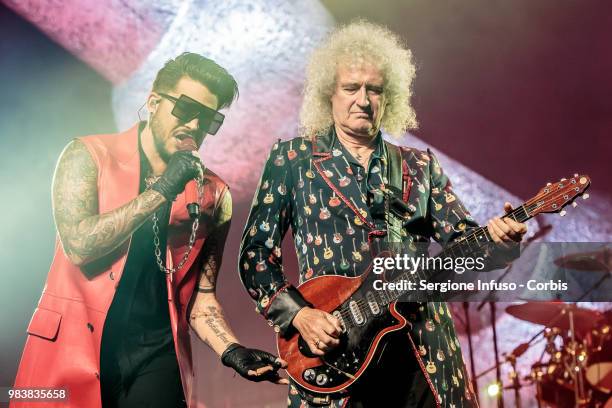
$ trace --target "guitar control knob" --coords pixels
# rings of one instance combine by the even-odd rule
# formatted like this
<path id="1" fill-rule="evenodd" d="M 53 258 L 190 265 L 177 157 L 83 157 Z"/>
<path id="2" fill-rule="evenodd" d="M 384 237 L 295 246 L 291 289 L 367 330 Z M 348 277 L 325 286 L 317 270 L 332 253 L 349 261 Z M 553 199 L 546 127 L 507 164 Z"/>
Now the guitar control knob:
<path id="1" fill-rule="evenodd" d="M 304 371 L 303 376 L 304 380 L 311 382 L 315 379 L 316 375 L 314 370 L 312 369 L 308 369 Z"/>
<path id="2" fill-rule="evenodd" d="M 316 376 L 316 384 L 320 386 L 321 386 L 325 385 L 328 381 L 328 376 L 325 374 L 322 373 Z"/>

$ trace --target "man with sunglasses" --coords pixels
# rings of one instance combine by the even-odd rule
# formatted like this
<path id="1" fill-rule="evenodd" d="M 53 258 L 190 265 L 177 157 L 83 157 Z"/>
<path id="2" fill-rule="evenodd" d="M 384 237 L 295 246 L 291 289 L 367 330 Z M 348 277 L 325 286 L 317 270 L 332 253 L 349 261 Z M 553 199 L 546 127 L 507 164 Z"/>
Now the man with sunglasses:
<path id="1" fill-rule="evenodd" d="M 28 328 L 28 335 L 14 388 L 42 387 L 67 391 L 65 400 L 40 406 L 85 407 L 172 407 L 195 406 L 198 401 L 194 388 L 189 327 L 221 357 L 222 362 L 249 380 L 288 383 L 276 373 L 286 363 L 266 352 L 241 346 L 226 322 L 215 294 L 216 280 L 231 219 L 232 205 L 228 187 L 217 175 L 204 168 L 196 152 L 207 134 L 215 135 L 225 118 L 218 110 L 229 107 L 238 94 L 237 83 L 228 72 L 213 61 L 192 53 L 184 53 L 167 63 L 158 73 L 146 103 L 150 118 L 119 134 L 87 136 L 70 141 L 59 159 L 53 182 L 53 207 L 58 236 L 55 255 L 41 299 Z M 184 190 L 193 180 L 197 180 L 196 194 L 199 214 L 190 215 L 186 205 L 191 202 Z"/>

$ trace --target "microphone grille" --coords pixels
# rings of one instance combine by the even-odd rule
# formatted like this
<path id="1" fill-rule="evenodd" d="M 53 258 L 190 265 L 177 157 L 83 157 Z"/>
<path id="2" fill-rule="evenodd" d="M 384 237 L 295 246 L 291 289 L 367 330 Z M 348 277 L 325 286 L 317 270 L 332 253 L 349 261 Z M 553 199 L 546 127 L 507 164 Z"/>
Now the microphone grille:
<path id="1" fill-rule="evenodd" d="M 197 145 L 194 139 L 189 137 L 181 140 L 180 141 L 178 145 L 178 150 L 183 151 L 189 151 L 198 150 Z"/>

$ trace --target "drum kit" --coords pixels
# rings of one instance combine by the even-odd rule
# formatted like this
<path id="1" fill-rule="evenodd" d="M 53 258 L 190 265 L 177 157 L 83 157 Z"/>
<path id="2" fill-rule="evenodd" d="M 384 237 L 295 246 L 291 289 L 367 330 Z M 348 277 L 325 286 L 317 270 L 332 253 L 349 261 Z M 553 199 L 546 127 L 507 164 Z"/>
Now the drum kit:
<path id="1" fill-rule="evenodd" d="M 612 408 L 612 333 L 610 329 L 612 325 L 612 309 L 602 312 L 559 301 L 560 302 L 531 302 L 507 307 L 506 311 L 516 318 L 545 327 L 527 342 L 520 345 L 505 358 L 512 368 L 511 374 L 512 384 L 505 388 L 514 389 L 519 407 L 519 389 L 526 385 L 535 385 L 537 407 L 576 408 Z M 601 285 L 605 279 L 609 278 L 612 265 L 612 251 L 607 248 L 599 251 L 569 255 L 555 260 L 557 266 L 583 271 L 607 272 L 585 295 Z M 537 341 L 544 341 L 545 346 L 539 360 L 532 365 L 530 374 L 521 378 L 516 370 L 516 359 Z"/>
<path id="2" fill-rule="evenodd" d="M 505 310 L 511 315 L 522 320 L 546 326 L 541 333 L 545 344 L 544 350 L 539 360 L 531 366 L 531 374 L 524 379 L 535 385 L 538 406 L 566 408 L 604 407 L 611 394 L 612 388 L 612 334 L 609 329 L 612 324 L 612 312 L 605 313 L 562 302 L 538 302 L 510 306 Z M 511 388 L 521 385 L 514 382 Z M 518 378 L 515 370 L 512 378 Z"/>

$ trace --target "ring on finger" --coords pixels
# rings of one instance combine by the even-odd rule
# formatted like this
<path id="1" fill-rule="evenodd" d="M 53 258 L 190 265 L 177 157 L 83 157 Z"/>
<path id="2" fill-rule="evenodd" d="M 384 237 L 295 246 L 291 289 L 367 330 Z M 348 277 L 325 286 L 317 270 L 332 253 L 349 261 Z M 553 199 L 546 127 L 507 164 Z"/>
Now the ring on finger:
<path id="1" fill-rule="evenodd" d="M 319 348 L 319 347 L 321 340 L 317 338 L 316 338 L 314 342 L 315 347 L 318 348 Z"/>

